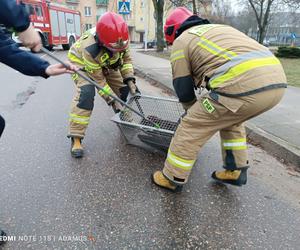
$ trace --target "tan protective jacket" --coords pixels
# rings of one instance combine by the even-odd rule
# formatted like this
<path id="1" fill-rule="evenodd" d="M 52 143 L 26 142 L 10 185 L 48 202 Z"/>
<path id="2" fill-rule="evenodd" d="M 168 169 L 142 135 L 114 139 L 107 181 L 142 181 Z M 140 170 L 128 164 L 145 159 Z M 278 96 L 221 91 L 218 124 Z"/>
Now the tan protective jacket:
<path id="1" fill-rule="evenodd" d="M 104 73 L 105 69 L 112 68 L 120 70 L 123 79 L 129 78 L 134 76 L 132 61 L 131 56 L 130 58 L 129 48 L 122 52 L 118 52 L 113 54 L 103 47 L 99 46 L 95 38 L 95 29 L 91 29 L 84 33 L 80 39 L 71 47 L 68 53 L 68 57 L 71 62 L 77 65 L 85 70 L 91 78 L 95 80 L 102 87 L 107 86 Z"/>
<path id="2" fill-rule="evenodd" d="M 287 80 L 280 62 L 268 49 L 239 31 L 229 26 L 210 24 L 194 26 L 184 31 L 174 42 L 170 60 L 171 60 L 173 76 L 173 84 L 179 86 L 179 91 L 184 88 L 184 82 L 192 81 L 195 87 L 202 87 L 215 90 L 219 92 L 231 94 L 238 94 L 245 93 L 275 84 L 286 84 Z M 183 103 L 187 103 L 191 101 L 188 97 Z"/>

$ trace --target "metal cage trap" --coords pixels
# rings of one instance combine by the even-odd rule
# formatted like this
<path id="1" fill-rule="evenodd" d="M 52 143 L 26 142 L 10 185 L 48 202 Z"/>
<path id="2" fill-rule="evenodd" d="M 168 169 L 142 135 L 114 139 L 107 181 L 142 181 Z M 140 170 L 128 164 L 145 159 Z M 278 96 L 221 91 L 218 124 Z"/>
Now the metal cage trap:
<path id="1" fill-rule="evenodd" d="M 155 153 L 163 152 L 167 152 L 172 138 L 178 125 L 180 118 L 184 112 L 184 109 L 177 99 L 174 99 L 141 95 L 130 97 L 127 104 L 131 107 L 141 113 L 146 119 L 144 119 L 128 109 L 126 109 L 115 115 L 112 119 L 118 126 L 125 139 L 128 144 L 134 145 Z M 157 124 L 158 128 L 154 126 L 153 123 Z"/>

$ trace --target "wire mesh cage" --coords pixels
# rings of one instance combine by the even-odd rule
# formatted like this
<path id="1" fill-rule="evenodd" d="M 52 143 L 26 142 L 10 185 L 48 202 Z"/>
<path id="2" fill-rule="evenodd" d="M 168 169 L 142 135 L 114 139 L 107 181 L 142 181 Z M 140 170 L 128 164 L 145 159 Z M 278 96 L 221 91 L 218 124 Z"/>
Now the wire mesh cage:
<path id="1" fill-rule="evenodd" d="M 143 95 L 139 95 L 137 96 L 131 97 L 127 103 L 130 107 L 141 113 L 146 119 L 144 119 L 127 108 L 121 112 L 115 115 L 112 119 L 117 125 L 125 138 L 127 143 L 133 145 L 143 148 L 154 153 L 159 152 L 163 153 L 167 151 L 178 124 L 180 118 L 184 112 L 184 109 L 177 99 L 171 99 L 160 97 L 147 96 Z"/>

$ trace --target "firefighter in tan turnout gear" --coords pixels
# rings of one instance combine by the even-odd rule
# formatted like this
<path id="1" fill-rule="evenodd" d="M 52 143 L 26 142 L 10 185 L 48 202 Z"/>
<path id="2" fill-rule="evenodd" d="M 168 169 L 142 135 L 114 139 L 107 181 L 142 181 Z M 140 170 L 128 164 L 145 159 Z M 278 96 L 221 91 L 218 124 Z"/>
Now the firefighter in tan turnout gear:
<path id="1" fill-rule="evenodd" d="M 224 170 L 212 172 L 212 178 L 222 182 L 240 186 L 247 183 L 247 170 L 249 166 L 244 122 L 274 107 L 282 98 L 287 87 L 285 74 L 279 61 L 268 49 L 234 28 L 223 25 L 210 24 L 208 20 L 202 19 L 183 7 L 174 10 L 167 19 L 164 29 L 166 40 L 173 45 L 170 59 L 172 66 L 174 88 L 179 99 L 187 111 L 187 115 L 183 117 L 169 148 L 168 155 L 162 171 L 156 171 L 152 177 L 155 184 L 177 192 L 186 183 L 197 158 L 197 154 L 201 148 L 215 133 L 219 132 L 221 139 L 221 144 Z M 197 100 L 194 89 L 201 87 L 209 90 Z"/>
<path id="2" fill-rule="evenodd" d="M 80 77 L 76 74 L 71 75 L 76 85 L 76 94 L 73 100 L 69 120 L 69 136 L 71 139 L 71 153 L 73 157 L 78 158 L 83 157 L 83 149 L 81 142 L 85 135 L 85 132 L 88 125 L 94 104 L 95 91 L 117 112 L 120 108 L 118 103 L 114 102 L 112 98 L 105 94 L 110 93 L 114 93 L 124 101 L 126 101 L 129 91 L 134 95 L 136 91 L 135 80 L 133 76 L 133 67 L 128 47 L 129 43 L 128 27 L 122 17 L 112 12 L 108 12 L 103 14 L 97 23 L 96 28 L 88 31 L 73 45 L 69 51 L 68 56 L 69 60 L 80 67 L 89 77 L 97 82 L 105 90 L 98 90 L 92 85 Z"/>

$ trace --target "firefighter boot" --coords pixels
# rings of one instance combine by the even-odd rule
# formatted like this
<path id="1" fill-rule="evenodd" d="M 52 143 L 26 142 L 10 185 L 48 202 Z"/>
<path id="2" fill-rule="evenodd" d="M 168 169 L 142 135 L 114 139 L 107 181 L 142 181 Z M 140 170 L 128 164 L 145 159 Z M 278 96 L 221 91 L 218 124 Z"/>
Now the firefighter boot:
<path id="1" fill-rule="evenodd" d="M 77 158 L 82 158 L 83 156 L 83 152 L 84 154 L 83 148 L 81 144 L 81 140 L 83 139 L 76 137 L 72 137 L 71 140 L 71 153 L 72 157 Z"/>
<path id="2" fill-rule="evenodd" d="M 152 180 L 154 183 L 155 184 L 163 188 L 165 188 L 174 192 L 178 192 L 182 190 L 182 185 L 177 185 L 173 183 L 166 178 L 161 171 L 155 171 L 152 175 Z"/>
<path id="3" fill-rule="evenodd" d="M 247 168 L 243 168 L 241 169 L 235 170 L 231 170 L 215 171 L 213 172 L 211 177 L 216 180 L 221 182 L 233 185 L 240 186 L 245 185 L 247 182 Z"/>
<path id="4" fill-rule="evenodd" d="M 0 245 L 4 244 L 6 241 L 1 239 L 3 238 L 2 237 L 6 236 L 6 233 L 0 229 L 0 234 L 1 240 L 0 241 Z"/>

